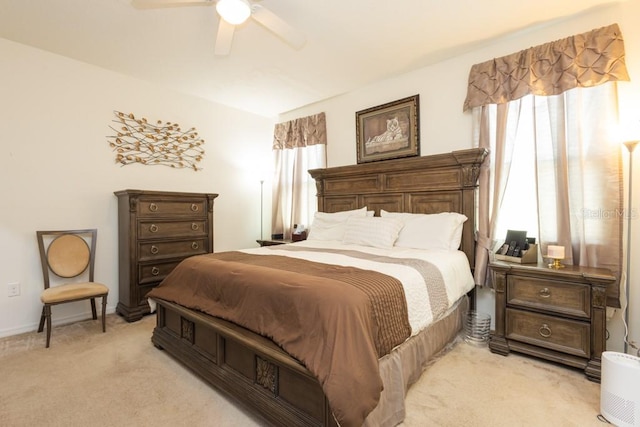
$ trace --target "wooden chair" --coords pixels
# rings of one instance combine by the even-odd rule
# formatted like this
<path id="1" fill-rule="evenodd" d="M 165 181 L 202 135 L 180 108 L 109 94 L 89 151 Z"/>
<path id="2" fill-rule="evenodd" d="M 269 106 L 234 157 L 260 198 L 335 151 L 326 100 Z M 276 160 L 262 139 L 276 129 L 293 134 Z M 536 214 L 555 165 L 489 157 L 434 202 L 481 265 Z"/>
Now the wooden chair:
<path id="1" fill-rule="evenodd" d="M 93 319 L 97 319 L 95 298 L 102 297 L 102 330 L 106 332 L 106 311 L 107 299 L 109 288 L 103 284 L 94 282 L 94 270 L 97 229 L 85 229 L 81 230 L 36 231 L 38 242 L 44 281 L 44 290 L 41 294 L 41 299 L 43 306 L 38 332 L 42 333 L 45 321 L 47 326 L 46 347 L 50 346 L 51 326 L 51 306 L 76 301 L 90 299 Z M 63 279 L 75 279 L 75 281 L 50 286 L 50 277 L 51 273 Z M 86 270 L 88 269 L 88 281 L 79 281 L 79 279 L 87 277 Z"/>

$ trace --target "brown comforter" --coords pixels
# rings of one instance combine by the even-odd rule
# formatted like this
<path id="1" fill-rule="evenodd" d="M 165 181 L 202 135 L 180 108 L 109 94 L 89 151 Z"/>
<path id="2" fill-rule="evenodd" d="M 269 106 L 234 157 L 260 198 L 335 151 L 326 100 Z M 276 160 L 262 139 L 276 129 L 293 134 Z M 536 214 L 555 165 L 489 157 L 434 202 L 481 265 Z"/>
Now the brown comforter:
<path id="1" fill-rule="evenodd" d="M 341 426 L 360 426 L 370 411 L 377 405 L 382 388 L 377 359 L 408 338 L 411 332 L 408 320 L 406 303 L 402 286 L 395 278 L 376 272 L 350 267 L 331 265 L 275 255 L 256 255 L 240 252 L 225 252 L 192 257 L 185 260 L 156 288 L 149 293 L 149 297 L 163 299 L 231 321 L 272 339 L 291 355 L 303 363 L 319 381 Z"/>

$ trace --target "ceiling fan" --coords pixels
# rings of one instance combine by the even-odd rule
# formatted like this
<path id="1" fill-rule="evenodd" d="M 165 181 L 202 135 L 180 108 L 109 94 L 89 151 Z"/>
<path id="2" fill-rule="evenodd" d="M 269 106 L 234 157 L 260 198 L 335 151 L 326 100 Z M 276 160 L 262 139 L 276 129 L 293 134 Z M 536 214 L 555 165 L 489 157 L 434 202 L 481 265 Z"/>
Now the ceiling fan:
<path id="1" fill-rule="evenodd" d="M 216 10 L 220 18 L 214 50 L 215 55 L 225 55 L 229 54 L 236 25 L 244 23 L 247 19 L 251 18 L 272 32 L 295 49 L 301 49 L 307 41 L 304 34 L 294 28 L 267 8 L 256 3 L 260 0 L 132 0 L 132 6 L 142 9 L 150 8 L 195 5 L 216 5 Z"/>

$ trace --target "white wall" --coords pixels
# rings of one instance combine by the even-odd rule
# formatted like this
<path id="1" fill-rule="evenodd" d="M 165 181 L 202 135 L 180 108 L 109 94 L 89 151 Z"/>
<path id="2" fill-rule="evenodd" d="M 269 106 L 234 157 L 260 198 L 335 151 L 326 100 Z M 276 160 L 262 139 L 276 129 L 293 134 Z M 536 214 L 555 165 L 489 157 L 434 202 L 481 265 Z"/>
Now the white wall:
<path id="1" fill-rule="evenodd" d="M 462 111 L 470 67 L 474 64 L 534 46 L 615 23 L 619 24 L 625 40 L 626 59 L 632 82 L 619 83 L 620 114 L 622 122 L 640 121 L 640 33 L 636 18 L 640 15 L 640 0 L 630 0 L 623 3 L 602 8 L 534 30 L 524 31 L 514 36 L 489 43 L 477 50 L 410 73 L 373 84 L 359 90 L 280 115 L 280 120 L 286 120 L 323 111 L 327 114 L 328 162 L 329 167 L 356 163 L 355 112 L 373 106 L 416 94 L 420 96 L 421 156 L 471 147 L 471 115 Z M 631 339 L 640 343 L 640 264 L 632 261 L 631 282 Z M 621 351 L 623 331 L 620 314 L 618 309 L 608 325 L 611 335 L 607 349 Z M 492 314 L 494 309 L 493 292 L 484 290 L 479 293 L 479 309 Z M 640 203 L 640 175 L 636 173 L 634 177 L 634 207 Z M 636 237 L 632 244 L 632 259 L 640 258 L 640 238 Z M 632 227 L 633 236 L 640 236 L 639 214 L 635 216 Z"/>
<path id="2" fill-rule="evenodd" d="M 260 237 L 260 172 L 266 159 L 270 159 L 273 120 L 179 94 L 99 68 L 12 42 L 0 38 L 0 205 L 0 336 L 36 329 L 41 307 L 39 299 L 42 284 L 35 230 L 98 227 L 96 278 L 110 287 L 108 311 L 113 312 L 118 300 L 117 219 L 117 199 L 113 191 L 130 188 L 138 189 L 220 193 L 215 202 L 215 251 L 257 246 L 255 239 Z M 205 158 L 199 164 L 204 170 L 173 169 L 165 166 L 117 165 L 106 137 L 113 134 L 109 127 L 113 118 L 113 109 L 149 119 L 176 122 L 185 127 L 195 127 L 205 142 Z M 86 316 L 89 311 L 88 303 L 81 302 L 54 308 L 54 324 Z M 20 282 L 21 294 L 16 297 L 7 297 L 7 283 Z M 270 197 L 265 197 L 265 212 L 270 212 Z M 270 194 L 270 182 L 265 182 L 265 194 Z"/>

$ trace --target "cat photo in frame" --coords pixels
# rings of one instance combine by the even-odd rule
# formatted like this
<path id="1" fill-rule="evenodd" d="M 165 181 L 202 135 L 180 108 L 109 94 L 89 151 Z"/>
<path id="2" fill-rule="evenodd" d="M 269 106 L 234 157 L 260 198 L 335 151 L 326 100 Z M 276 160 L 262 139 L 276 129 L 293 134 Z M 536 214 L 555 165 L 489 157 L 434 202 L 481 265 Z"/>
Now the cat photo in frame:
<path id="1" fill-rule="evenodd" d="M 406 157 L 416 156 L 420 155 L 419 126 L 419 94 L 356 112 L 357 164 L 361 163 Z"/>

